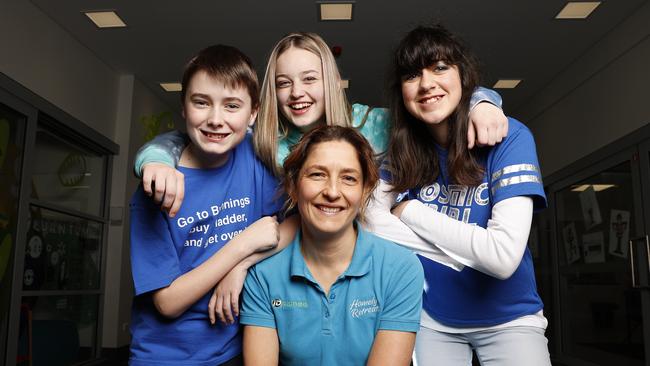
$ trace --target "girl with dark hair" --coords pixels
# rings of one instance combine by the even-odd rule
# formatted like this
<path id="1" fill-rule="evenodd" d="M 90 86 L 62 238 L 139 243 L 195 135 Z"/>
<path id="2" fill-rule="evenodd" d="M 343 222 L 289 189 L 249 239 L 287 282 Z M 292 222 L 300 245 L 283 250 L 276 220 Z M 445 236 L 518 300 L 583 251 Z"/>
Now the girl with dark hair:
<path id="1" fill-rule="evenodd" d="M 546 203 L 533 137 L 528 128 L 515 119 L 509 118 L 508 133 L 502 143 L 495 146 L 471 150 L 467 148 L 468 111 L 471 92 L 478 85 L 479 75 L 476 61 L 466 47 L 452 34 L 441 26 L 415 28 L 403 39 L 395 52 L 391 87 L 393 127 L 381 181 L 367 214 L 369 229 L 379 235 L 416 250 L 425 271 L 425 285 L 421 326 L 416 339 L 415 365 L 470 365 L 474 349 L 482 365 L 551 365 L 544 333 L 547 323 L 542 311 L 543 305 L 536 289 L 532 259 L 526 245 L 534 210 L 544 208 Z"/>

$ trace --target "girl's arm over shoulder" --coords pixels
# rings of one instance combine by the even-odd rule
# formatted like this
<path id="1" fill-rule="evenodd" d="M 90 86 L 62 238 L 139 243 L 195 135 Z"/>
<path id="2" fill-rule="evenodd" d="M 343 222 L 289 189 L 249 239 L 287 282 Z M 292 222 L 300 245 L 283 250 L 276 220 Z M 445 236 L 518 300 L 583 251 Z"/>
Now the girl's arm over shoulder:
<path id="1" fill-rule="evenodd" d="M 177 166 L 183 150 L 188 143 L 188 139 L 187 135 L 177 130 L 173 130 L 156 136 L 156 137 L 142 146 L 136 154 L 134 164 L 135 173 L 137 177 L 142 177 L 142 168 L 149 163 L 161 163 L 171 167 Z"/>
<path id="2" fill-rule="evenodd" d="M 136 176 L 141 177 L 143 182 L 143 186 L 145 193 L 153 198 L 154 202 L 161 204 L 162 209 L 168 212 L 170 217 L 174 217 L 178 211 L 184 198 L 184 175 L 174 168 L 177 165 L 183 150 L 187 144 L 187 136 L 179 131 L 172 131 L 167 133 L 159 135 L 141 147 L 136 154 L 134 166 Z"/>
<path id="3" fill-rule="evenodd" d="M 508 135 L 508 121 L 502 109 L 502 100 L 500 96 L 496 91 L 482 87 L 478 87 L 472 95 L 470 102 L 470 123 L 468 127 L 468 148 L 472 148 L 475 146 L 493 146 L 502 141 Z"/>

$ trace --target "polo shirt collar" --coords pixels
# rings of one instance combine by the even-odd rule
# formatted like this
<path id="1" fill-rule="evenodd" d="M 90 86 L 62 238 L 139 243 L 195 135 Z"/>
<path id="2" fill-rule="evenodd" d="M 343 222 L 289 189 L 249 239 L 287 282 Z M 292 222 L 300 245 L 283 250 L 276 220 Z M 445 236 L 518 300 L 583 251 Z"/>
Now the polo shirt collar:
<path id="1" fill-rule="evenodd" d="M 363 276 L 369 272 L 372 264 L 371 248 L 372 243 L 368 242 L 368 233 L 362 229 L 361 225 L 355 222 L 355 226 L 357 229 L 357 238 L 352 259 L 347 269 L 341 276 L 355 277 L 359 277 Z M 300 229 L 296 235 L 291 245 L 290 274 L 291 277 L 297 276 L 305 278 L 312 282 L 316 282 L 307 267 L 302 254 L 300 245 L 302 233 Z"/>

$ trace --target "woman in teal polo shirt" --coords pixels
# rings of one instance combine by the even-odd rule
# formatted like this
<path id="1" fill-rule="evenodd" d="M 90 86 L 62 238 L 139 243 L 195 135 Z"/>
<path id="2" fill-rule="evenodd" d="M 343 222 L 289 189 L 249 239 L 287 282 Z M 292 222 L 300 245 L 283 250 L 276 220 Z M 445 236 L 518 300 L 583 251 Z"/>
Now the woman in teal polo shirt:
<path id="1" fill-rule="evenodd" d="M 378 180 L 378 173 L 370 144 L 354 128 L 323 126 L 306 133 L 284 163 L 284 186 L 289 197 L 289 207 L 297 207 L 302 219 L 301 230 L 288 248 L 251 269 L 245 283 L 240 323 L 244 325 L 244 360 L 247 365 L 371 365 L 376 364 L 409 365 L 419 322 L 424 274 L 421 265 L 413 253 L 364 231 L 354 220 L 362 217 L 363 211 Z"/>

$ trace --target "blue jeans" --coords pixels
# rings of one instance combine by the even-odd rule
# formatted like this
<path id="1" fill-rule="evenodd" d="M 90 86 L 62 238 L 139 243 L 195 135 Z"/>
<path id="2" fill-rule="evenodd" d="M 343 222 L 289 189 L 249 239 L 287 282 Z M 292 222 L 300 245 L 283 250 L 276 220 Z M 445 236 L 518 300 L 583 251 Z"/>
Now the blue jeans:
<path id="1" fill-rule="evenodd" d="M 464 333 L 443 333 L 422 326 L 417 334 L 413 366 L 472 366 L 472 349 L 476 353 L 482 366 L 550 366 L 551 364 L 547 345 L 548 341 L 544 335 L 544 329 L 525 326 L 515 326 L 506 328 L 494 330 Z"/>

